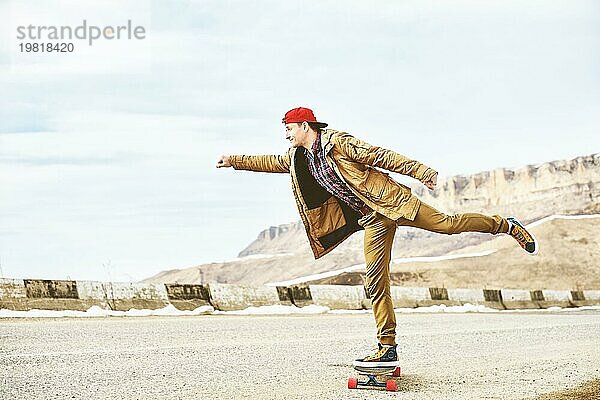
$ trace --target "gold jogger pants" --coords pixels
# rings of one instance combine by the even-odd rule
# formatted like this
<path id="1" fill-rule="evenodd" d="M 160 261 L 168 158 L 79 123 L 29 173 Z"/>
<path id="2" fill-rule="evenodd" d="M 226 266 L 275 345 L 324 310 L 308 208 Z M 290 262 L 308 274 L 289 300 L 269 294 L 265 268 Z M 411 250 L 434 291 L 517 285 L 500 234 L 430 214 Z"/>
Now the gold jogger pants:
<path id="1" fill-rule="evenodd" d="M 394 221 L 374 211 L 362 217 L 358 222 L 365 229 L 364 244 L 364 249 L 366 268 L 366 287 L 371 299 L 373 311 L 377 328 L 377 337 L 380 343 L 394 345 L 395 341 L 396 320 L 390 290 L 390 268 L 391 254 L 395 232 L 397 226 L 411 226 L 439 233 L 454 234 L 463 232 L 506 233 L 508 229 L 508 222 L 498 215 L 490 216 L 474 213 L 455 214 L 451 216 L 440 212 L 425 203 L 421 203 L 415 219 L 411 221 L 403 218 Z"/>

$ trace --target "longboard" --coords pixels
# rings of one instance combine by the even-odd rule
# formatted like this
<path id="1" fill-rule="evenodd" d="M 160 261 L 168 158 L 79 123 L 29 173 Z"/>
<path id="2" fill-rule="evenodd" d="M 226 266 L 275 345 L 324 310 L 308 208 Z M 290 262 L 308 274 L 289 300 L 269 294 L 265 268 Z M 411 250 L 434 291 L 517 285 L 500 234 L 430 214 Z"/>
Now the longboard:
<path id="1" fill-rule="evenodd" d="M 348 389 L 355 389 L 362 387 L 385 388 L 386 391 L 397 391 L 397 383 L 395 379 L 389 379 L 392 378 L 397 378 L 401 376 L 401 371 L 400 367 L 363 368 L 354 366 L 354 368 L 360 376 L 365 376 L 367 380 L 354 377 L 348 378 Z"/>

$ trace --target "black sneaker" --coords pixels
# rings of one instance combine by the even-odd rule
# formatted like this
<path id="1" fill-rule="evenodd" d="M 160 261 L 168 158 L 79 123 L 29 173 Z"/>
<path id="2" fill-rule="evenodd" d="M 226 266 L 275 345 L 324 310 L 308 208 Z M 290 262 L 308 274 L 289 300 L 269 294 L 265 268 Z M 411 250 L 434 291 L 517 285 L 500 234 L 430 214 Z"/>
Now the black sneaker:
<path id="1" fill-rule="evenodd" d="M 519 244 L 525 251 L 531 255 L 537 254 L 538 250 L 538 243 L 532 234 L 528 232 L 522 224 L 517 219 L 513 217 L 509 217 L 507 220 L 509 224 L 509 233 Z"/>
<path id="2" fill-rule="evenodd" d="M 398 357 L 396 347 L 396 345 L 392 346 L 385 346 L 378 343 L 378 350 L 373 354 L 361 359 L 357 359 L 352 363 L 356 367 L 367 368 L 390 367 L 394 367 L 398 366 Z"/>

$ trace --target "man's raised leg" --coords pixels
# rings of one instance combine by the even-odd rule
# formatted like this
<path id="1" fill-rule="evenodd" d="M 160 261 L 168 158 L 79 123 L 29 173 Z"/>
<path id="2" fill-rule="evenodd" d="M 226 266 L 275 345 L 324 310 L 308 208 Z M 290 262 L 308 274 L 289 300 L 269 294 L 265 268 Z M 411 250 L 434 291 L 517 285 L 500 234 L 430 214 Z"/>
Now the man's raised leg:
<path id="1" fill-rule="evenodd" d="M 531 233 L 515 218 L 510 218 L 506 219 L 498 215 L 489 216 L 477 213 L 466 213 L 451 215 L 444 214 L 425 203 L 421 202 L 419 209 L 413 221 L 403 218 L 398 219 L 396 222 L 398 226 L 410 226 L 419 228 L 434 232 L 448 234 L 455 234 L 465 232 L 477 232 L 495 234 L 506 233 L 513 237 L 526 252 L 533 255 L 537 253 L 538 249 L 538 243 Z"/>

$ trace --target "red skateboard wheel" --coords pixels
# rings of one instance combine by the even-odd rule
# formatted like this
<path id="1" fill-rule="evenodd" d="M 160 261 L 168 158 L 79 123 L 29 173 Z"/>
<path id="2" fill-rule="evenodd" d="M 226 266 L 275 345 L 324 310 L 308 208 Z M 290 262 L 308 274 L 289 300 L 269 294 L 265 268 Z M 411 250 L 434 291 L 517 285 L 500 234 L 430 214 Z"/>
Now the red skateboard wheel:
<path id="1" fill-rule="evenodd" d="M 359 379 L 350 377 L 349 379 L 348 377 L 348 389 L 356 389 L 358 385 L 358 380 Z"/>
<path id="2" fill-rule="evenodd" d="M 392 374 L 393 377 L 400 377 L 401 375 L 401 371 L 400 367 L 397 367 Z"/>
<path id="3" fill-rule="evenodd" d="M 386 391 L 396 391 L 397 389 L 396 381 L 394 380 L 387 380 L 386 383 Z"/>

